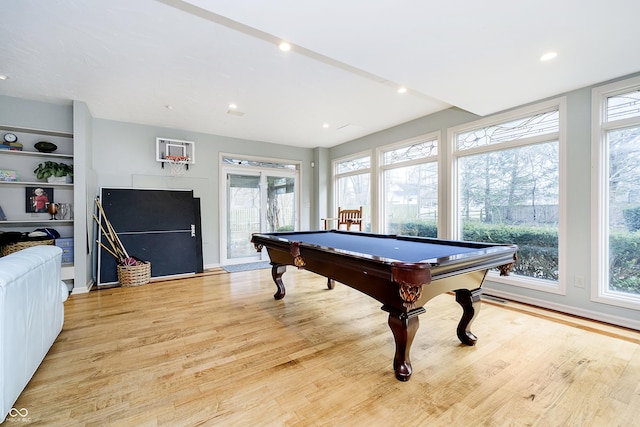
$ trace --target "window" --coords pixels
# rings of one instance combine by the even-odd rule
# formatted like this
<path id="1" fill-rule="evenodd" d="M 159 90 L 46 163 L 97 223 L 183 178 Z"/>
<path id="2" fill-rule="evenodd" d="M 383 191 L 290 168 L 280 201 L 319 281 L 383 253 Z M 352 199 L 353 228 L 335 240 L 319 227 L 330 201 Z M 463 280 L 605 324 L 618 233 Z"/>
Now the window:
<path id="1" fill-rule="evenodd" d="M 594 178 L 594 225 L 597 240 L 593 248 L 593 275 L 592 300 L 629 308 L 640 309 L 640 119 L 640 78 L 637 78 L 593 89 L 593 148 L 595 169 Z"/>
<path id="2" fill-rule="evenodd" d="M 564 293 L 564 285 L 560 285 L 561 261 L 560 253 L 561 241 L 561 178 L 563 101 L 556 101 L 474 123 L 452 130 L 453 150 L 453 209 L 455 221 L 452 227 L 454 237 L 465 240 L 498 243 L 514 243 L 518 245 L 518 259 L 510 278 L 496 280 L 511 284 L 557 293 Z"/>
<path id="3" fill-rule="evenodd" d="M 251 233 L 268 232 L 292 231 L 298 228 L 299 218 L 299 164 L 283 161 L 226 155 L 222 154 L 220 158 L 221 163 L 220 172 L 220 198 L 220 232 L 221 240 L 220 253 L 221 265 L 262 260 L 264 253 L 257 252 L 251 241 Z"/>
<path id="4" fill-rule="evenodd" d="M 355 157 L 336 160 L 334 163 L 334 172 L 336 195 L 336 214 L 338 206 L 344 209 L 358 209 L 361 205 L 363 208 L 363 231 L 371 231 L 371 156 L 361 154 Z"/>
<path id="5" fill-rule="evenodd" d="M 379 149 L 382 188 L 380 200 L 382 204 L 383 232 L 387 234 L 397 234 L 430 237 L 437 237 L 438 203 L 438 138 L 436 134 L 430 134 Z"/>

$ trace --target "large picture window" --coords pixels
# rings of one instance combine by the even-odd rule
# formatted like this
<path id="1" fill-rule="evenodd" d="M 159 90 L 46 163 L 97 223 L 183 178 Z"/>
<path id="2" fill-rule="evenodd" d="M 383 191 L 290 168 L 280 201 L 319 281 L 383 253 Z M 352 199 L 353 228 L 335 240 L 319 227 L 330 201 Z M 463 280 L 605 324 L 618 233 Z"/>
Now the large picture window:
<path id="1" fill-rule="evenodd" d="M 507 283 L 558 293 L 564 292 L 564 286 L 560 286 L 561 260 L 561 183 L 562 111 L 560 100 L 551 103 L 493 118 L 489 121 L 477 122 L 452 131 L 454 183 L 453 210 L 456 219 L 453 225 L 453 237 L 464 240 L 494 243 L 514 243 L 518 245 L 518 258 L 512 274 L 517 279 L 507 279 Z"/>
<path id="2" fill-rule="evenodd" d="M 383 233 L 431 237 L 437 237 L 438 209 L 438 138 L 436 134 L 430 134 L 381 148 L 379 152 L 382 181 L 381 199 L 382 203 Z"/>
<path id="3" fill-rule="evenodd" d="M 597 243 L 594 247 L 594 268 L 593 275 L 596 279 L 592 288 L 592 299 L 598 301 L 630 308 L 640 309 L 640 124 L 640 79 L 634 79 L 593 89 L 593 104 L 594 142 L 593 147 L 595 168 L 594 196 L 594 214 Z"/>
<path id="4" fill-rule="evenodd" d="M 348 158 L 340 159 L 334 162 L 335 196 L 337 207 L 344 209 L 358 209 L 361 205 L 363 208 L 363 231 L 371 231 L 371 156 L 368 154 Z"/>

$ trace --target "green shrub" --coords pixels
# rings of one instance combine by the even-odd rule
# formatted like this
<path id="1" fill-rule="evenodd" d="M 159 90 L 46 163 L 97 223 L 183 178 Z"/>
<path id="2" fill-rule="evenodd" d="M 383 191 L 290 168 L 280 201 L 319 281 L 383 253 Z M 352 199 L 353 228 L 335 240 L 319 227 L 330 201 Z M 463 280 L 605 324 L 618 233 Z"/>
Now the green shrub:
<path id="1" fill-rule="evenodd" d="M 489 243 L 514 243 L 520 246 L 527 246 L 540 247 L 557 248 L 558 244 L 558 234 L 556 228 L 546 227 L 536 227 L 516 226 L 494 225 L 477 222 L 466 222 L 463 227 L 463 239 L 469 241 L 477 241 Z"/>
<path id="2" fill-rule="evenodd" d="M 625 220 L 628 230 L 633 233 L 640 230 L 640 207 L 636 207 L 634 208 L 628 208 L 623 210 L 623 216 Z"/>
<path id="3" fill-rule="evenodd" d="M 609 241 L 609 251 L 610 255 L 609 264 L 609 282 L 611 290 L 632 293 L 640 294 L 640 265 L 638 258 L 640 255 L 640 234 L 636 233 L 632 234 L 624 233 L 611 233 Z"/>
<path id="4" fill-rule="evenodd" d="M 513 268 L 513 273 L 529 277 L 556 281 L 558 281 L 558 242 L 557 229 L 548 227 L 509 226 L 486 224 L 478 222 L 465 222 L 463 229 L 463 240 L 490 243 L 509 243 L 518 245 L 518 259 Z"/>
<path id="5" fill-rule="evenodd" d="M 404 235 L 409 236 L 432 237 L 434 238 L 437 237 L 437 224 L 434 222 L 423 222 L 418 221 L 414 222 L 406 222 L 398 224 L 394 223 L 389 224 L 389 234 Z"/>

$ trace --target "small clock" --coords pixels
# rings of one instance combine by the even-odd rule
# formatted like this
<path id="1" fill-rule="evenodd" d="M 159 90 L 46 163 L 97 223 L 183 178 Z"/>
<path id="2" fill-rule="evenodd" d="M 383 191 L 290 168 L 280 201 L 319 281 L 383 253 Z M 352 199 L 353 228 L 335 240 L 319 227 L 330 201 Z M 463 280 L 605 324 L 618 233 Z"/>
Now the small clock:
<path id="1" fill-rule="evenodd" d="M 12 133 L 7 133 L 5 134 L 4 135 L 4 141 L 8 143 L 13 143 L 17 141 L 18 139 L 16 135 Z"/>

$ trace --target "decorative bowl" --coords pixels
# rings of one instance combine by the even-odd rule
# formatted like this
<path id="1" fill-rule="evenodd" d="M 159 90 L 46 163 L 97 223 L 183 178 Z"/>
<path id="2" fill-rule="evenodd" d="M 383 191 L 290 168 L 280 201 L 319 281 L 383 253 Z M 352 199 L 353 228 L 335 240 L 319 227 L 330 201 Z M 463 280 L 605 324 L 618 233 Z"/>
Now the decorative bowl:
<path id="1" fill-rule="evenodd" d="M 55 151 L 58 147 L 54 144 L 46 141 L 39 141 L 41 142 L 37 142 L 34 146 L 38 151 L 46 153 L 50 153 Z"/>

